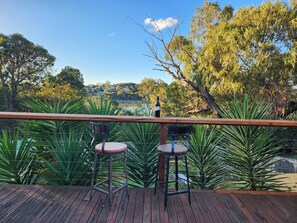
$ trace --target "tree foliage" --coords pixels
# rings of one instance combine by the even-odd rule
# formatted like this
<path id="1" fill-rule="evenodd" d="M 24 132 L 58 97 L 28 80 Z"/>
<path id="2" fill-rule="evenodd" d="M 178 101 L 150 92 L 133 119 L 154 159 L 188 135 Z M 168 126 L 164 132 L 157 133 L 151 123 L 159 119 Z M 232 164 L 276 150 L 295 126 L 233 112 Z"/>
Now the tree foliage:
<path id="1" fill-rule="evenodd" d="M 55 58 L 49 54 L 47 50 L 42 47 L 31 42 L 24 37 L 20 34 L 14 34 L 6 36 L 4 34 L 0 34 L 0 77 L 1 89 L 3 93 L 4 101 L 4 110 L 10 111 L 14 111 L 16 104 L 16 100 L 19 93 L 30 90 L 41 83 L 49 68 L 54 65 Z"/>
<path id="2" fill-rule="evenodd" d="M 86 92 L 84 87 L 84 83 L 83 76 L 79 70 L 69 66 L 66 66 L 62 71 L 55 76 L 51 75 L 47 75 L 43 81 L 41 86 L 34 91 L 26 92 L 26 95 L 32 97 L 53 102 L 56 102 L 61 100 L 65 101 L 82 99 L 85 96 Z"/>
<path id="3" fill-rule="evenodd" d="M 150 35 L 163 47 L 165 53 L 159 53 L 157 43 L 147 43 L 150 51 L 149 57 L 153 58 L 157 63 L 156 70 L 165 71 L 177 81 L 185 84 L 197 93 L 204 103 L 200 103 L 198 111 L 203 111 L 210 109 L 219 115 L 221 111 L 218 102 L 230 100 L 236 95 L 241 95 L 248 93 L 255 95 L 269 95 L 272 100 L 276 101 L 292 97 L 296 93 L 292 85 L 296 83 L 297 55 L 297 16 L 296 3 L 292 0 L 290 5 L 280 1 L 268 1 L 259 6 L 240 8 L 236 13 L 230 5 L 222 9 L 217 3 L 204 2 L 201 7 L 197 8 L 192 20 L 190 35 L 186 36 L 177 35 L 178 25 L 166 35 L 159 30 L 155 32 L 144 30 Z"/>
<path id="4" fill-rule="evenodd" d="M 74 68 L 70 66 L 66 66 L 66 67 L 62 69 L 60 73 L 59 73 L 55 76 L 56 82 L 62 85 L 68 84 L 73 88 L 82 91 L 84 90 L 84 81 L 83 76 L 79 69 Z"/>

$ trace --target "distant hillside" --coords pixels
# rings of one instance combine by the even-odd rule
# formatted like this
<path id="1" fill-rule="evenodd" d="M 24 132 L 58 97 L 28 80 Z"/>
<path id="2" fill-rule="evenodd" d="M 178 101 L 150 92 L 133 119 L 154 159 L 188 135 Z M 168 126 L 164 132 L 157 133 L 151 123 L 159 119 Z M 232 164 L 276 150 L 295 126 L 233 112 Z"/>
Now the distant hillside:
<path id="1" fill-rule="evenodd" d="M 93 84 L 85 86 L 86 91 L 89 97 L 90 96 L 102 95 L 107 95 L 111 97 L 114 100 L 141 100 L 141 98 L 138 94 L 138 88 L 139 84 L 133 83 L 123 83 L 111 84 L 108 82 L 104 83 Z"/>

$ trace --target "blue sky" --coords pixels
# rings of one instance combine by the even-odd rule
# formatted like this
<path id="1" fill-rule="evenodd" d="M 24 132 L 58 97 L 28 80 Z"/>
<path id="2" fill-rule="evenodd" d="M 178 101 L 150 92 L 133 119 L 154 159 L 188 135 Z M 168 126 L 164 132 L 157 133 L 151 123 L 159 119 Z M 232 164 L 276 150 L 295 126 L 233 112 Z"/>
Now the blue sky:
<path id="1" fill-rule="evenodd" d="M 5 34 L 20 33 L 26 38 L 36 44 L 43 46 L 51 54 L 57 58 L 53 69 L 54 75 L 66 66 L 71 66 L 80 70 L 84 77 L 85 84 L 111 82 L 111 83 L 130 82 L 138 83 L 146 77 L 159 78 L 167 82 L 172 81 L 168 74 L 153 70 L 155 63 L 143 54 L 150 53 L 144 41 L 150 41 L 151 37 L 138 27 L 137 23 L 143 24 L 145 20 L 151 16 L 155 20 L 171 18 L 173 22 L 177 20 L 182 22 L 180 33 L 184 35 L 188 34 L 190 27 L 190 22 L 196 8 L 201 6 L 204 1 L 183 0 L 71 0 L 0 0 L 0 32 Z M 229 0 L 218 0 L 220 6 L 230 5 L 237 9 L 242 6 L 259 5 L 265 1 L 261 0 L 243 1 Z"/>

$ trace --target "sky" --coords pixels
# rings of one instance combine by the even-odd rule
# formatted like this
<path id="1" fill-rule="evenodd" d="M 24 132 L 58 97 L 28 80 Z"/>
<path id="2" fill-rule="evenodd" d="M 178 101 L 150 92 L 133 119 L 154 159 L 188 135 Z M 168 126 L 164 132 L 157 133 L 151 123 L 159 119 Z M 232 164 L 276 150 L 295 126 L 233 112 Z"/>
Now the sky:
<path id="1" fill-rule="evenodd" d="M 116 83 L 130 82 L 139 83 L 145 78 L 161 79 L 169 83 L 171 79 L 169 75 L 164 72 L 154 70 L 155 62 L 144 54 L 150 54 L 145 41 L 151 42 L 152 38 L 138 26 L 142 25 L 153 32 L 154 28 L 151 17 L 158 22 L 158 27 L 161 29 L 179 22 L 181 23 L 179 34 L 187 36 L 190 29 L 190 23 L 196 8 L 202 5 L 204 1 L 196 0 L 94 0 L 0 0 L 0 33 L 7 35 L 15 33 L 20 33 L 27 39 L 35 44 L 43 46 L 52 55 L 56 57 L 53 74 L 60 72 L 62 68 L 69 66 L 79 69 L 83 76 L 85 85 L 107 82 Z M 240 1 L 236 0 L 217 0 L 221 8 L 227 5 L 231 5 L 236 10 L 241 7 L 253 5 L 261 5 L 265 0 Z"/>

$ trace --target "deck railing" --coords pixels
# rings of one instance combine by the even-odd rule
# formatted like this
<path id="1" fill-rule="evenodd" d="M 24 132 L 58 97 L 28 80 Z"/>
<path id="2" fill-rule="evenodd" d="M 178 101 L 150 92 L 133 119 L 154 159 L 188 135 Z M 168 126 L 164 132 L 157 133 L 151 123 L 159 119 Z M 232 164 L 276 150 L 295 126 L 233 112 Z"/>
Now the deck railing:
<path id="1" fill-rule="evenodd" d="M 170 117 L 163 117 L 159 118 L 143 116 L 122 116 L 100 115 L 76 114 L 68 114 L 46 113 L 35 113 L 13 112 L 0 112 L 0 119 L 28 120 L 44 120 L 67 121 L 85 121 L 106 122 L 129 123 L 160 123 L 160 143 L 166 143 L 166 128 L 167 124 L 191 124 L 222 125 L 231 125 L 254 126 L 279 127 L 297 127 L 297 121 L 281 120 L 264 120 L 242 119 L 233 119 L 211 118 L 192 118 Z M 160 166 L 160 178 L 162 179 L 164 176 L 164 159 L 163 159 Z"/>

